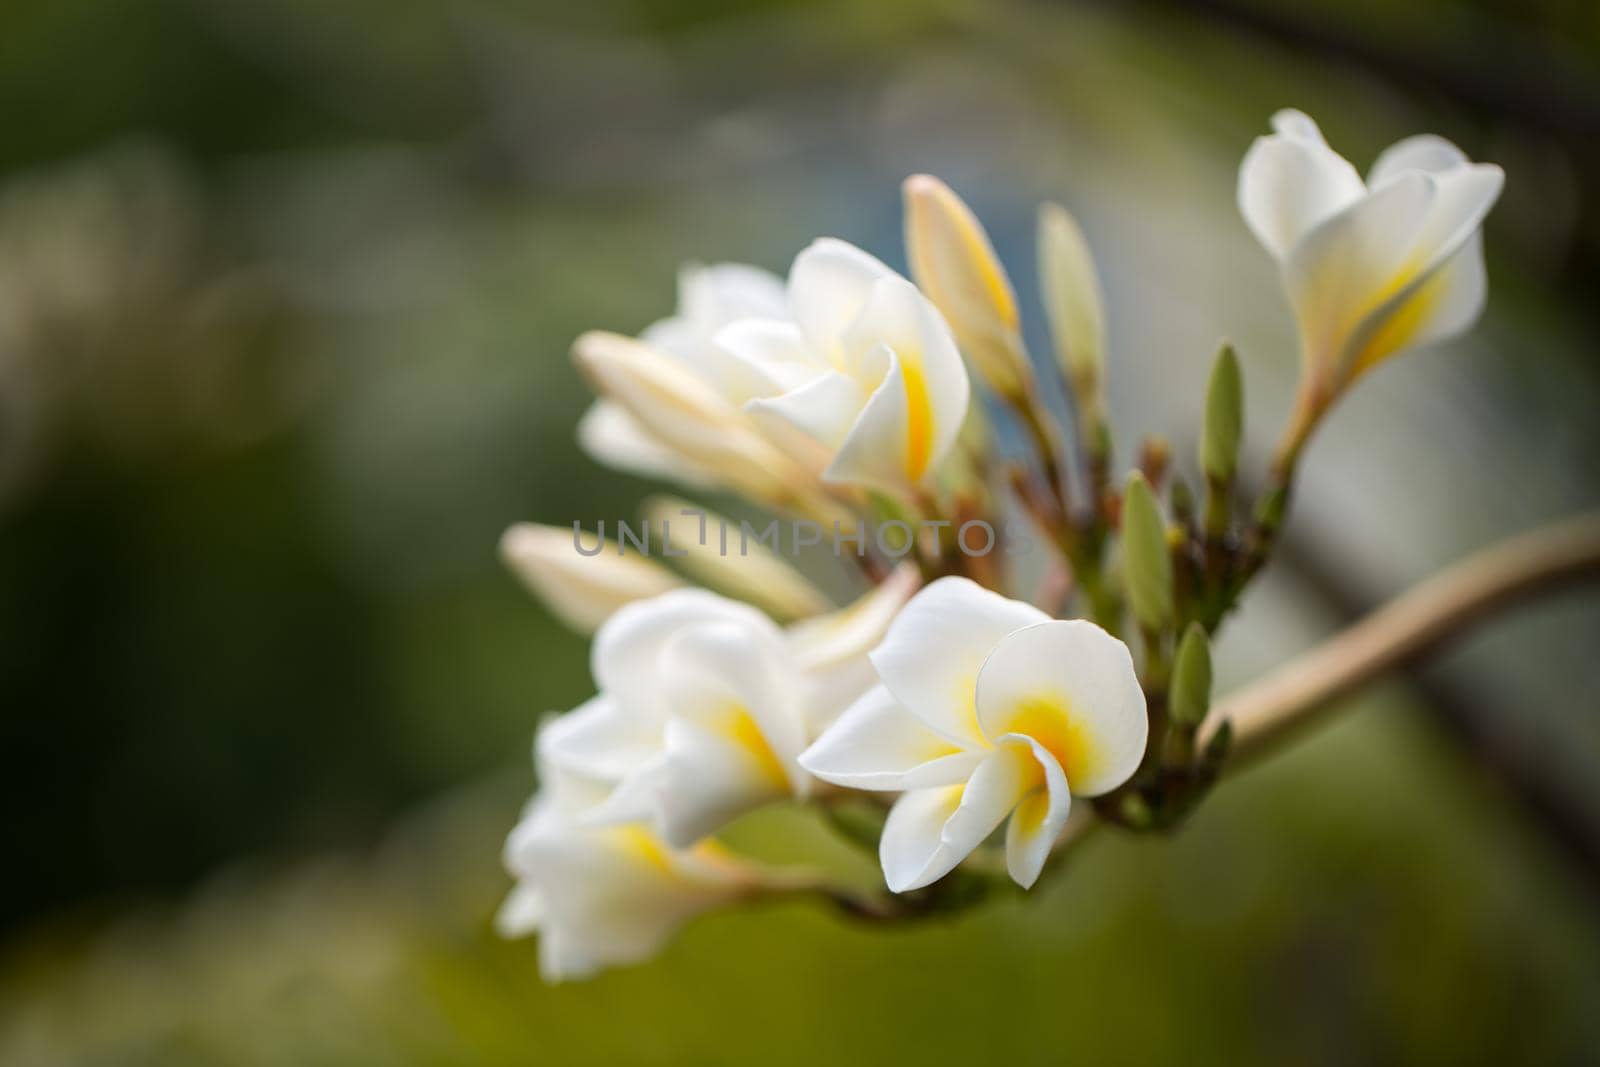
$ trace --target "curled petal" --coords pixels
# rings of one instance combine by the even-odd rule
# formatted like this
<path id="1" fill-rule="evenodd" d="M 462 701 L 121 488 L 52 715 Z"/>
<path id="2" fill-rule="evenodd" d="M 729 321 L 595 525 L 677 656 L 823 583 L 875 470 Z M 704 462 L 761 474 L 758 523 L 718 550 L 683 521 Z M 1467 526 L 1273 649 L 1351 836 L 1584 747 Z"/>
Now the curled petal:
<path id="1" fill-rule="evenodd" d="M 850 433 L 867 401 L 866 395 L 855 380 L 837 371 L 828 370 L 817 374 L 807 382 L 777 396 L 751 400 L 745 407 L 760 425 L 770 425 L 767 420 L 776 420 L 794 427 L 829 448 L 838 448 Z"/>
<path id="2" fill-rule="evenodd" d="M 1071 795 L 1066 776 L 1057 760 L 1036 739 L 1011 734 L 1007 743 L 1026 743 L 1044 779 L 1024 795 L 1013 812 L 1007 825 L 1006 850 L 1008 873 L 1023 889 L 1031 888 L 1036 881 L 1070 813 Z"/>
<path id="3" fill-rule="evenodd" d="M 812 380 L 823 367 L 815 359 L 798 327 L 790 321 L 751 318 L 732 323 L 717 332 L 716 343 L 737 358 L 762 385 L 751 397 L 767 396 L 797 388 Z"/>

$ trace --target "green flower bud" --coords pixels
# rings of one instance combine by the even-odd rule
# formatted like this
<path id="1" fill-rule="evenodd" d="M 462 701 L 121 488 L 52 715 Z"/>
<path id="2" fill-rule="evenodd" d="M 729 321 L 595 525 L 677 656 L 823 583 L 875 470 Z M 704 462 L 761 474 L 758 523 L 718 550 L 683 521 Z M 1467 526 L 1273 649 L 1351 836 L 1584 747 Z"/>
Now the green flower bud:
<path id="1" fill-rule="evenodd" d="M 1204 425 L 1200 446 L 1201 466 L 1207 478 L 1217 483 L 1228 484 L 1234 476 L 1242 432 L 1243 404 L 1241 372 L 1233 347 L 1224 343 L 1213 367 L 1207 390 Z"/>
<path id="2" fill-rule="evenodd" d="M 1039 273 L 1042 299 L 1056 350 L 1058 362 L 1077 393 L 1078 402 L 1098 411 L 1104 363 L 1105 333 L 1100 284 L 1088 245 L 1075 219 L 1059 205 L 1048 203 L 1041 206 L 1038 227 Z"/>
<path id="3" fill-rule="evenodd" d="M 1141 626 L 1149 630 L 1163 630 L 1171 624 L 1174 614 L 1173 567 L 1166 534 L 1166 524 L 1150 486 L 1140 473 L 1130 475 L 1123 503 L 1121 522 L 1124 578 L 1133 611 Z"/>
<path id="4" fill-rule="evenodd" d="M 1209 708 L 1212 680 L 1212 669 L 1208 640 L 1204 628 L 1197 623 L 1191 623 L 1185 632 L 1177 650 L 1169 698 L 1170 711 L 1174 722 L 1187 727 L 1196 727 L 1202 722 Z"/>

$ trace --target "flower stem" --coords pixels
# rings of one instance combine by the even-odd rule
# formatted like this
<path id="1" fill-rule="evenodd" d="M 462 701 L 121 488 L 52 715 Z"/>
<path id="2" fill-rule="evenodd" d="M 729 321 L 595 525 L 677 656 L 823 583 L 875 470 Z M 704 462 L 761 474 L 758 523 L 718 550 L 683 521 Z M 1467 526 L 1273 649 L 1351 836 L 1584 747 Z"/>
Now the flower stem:
<path id="1" fill-rule="evenodd" d="M 1210 739 L 1224 721 L 1231 721 L 1235 736 L 1229 770 L 1256 759 L 1318 719 L 1338 699 L 1388 671 L 1422 657 L 1474 625 L 1530 597 L 1600 578 L 1600 511 L 1523 534 L 1474 555 L 1404 593 L 1332 639 L 1216 704 L 1202 730 L 1201 743 Z"/>

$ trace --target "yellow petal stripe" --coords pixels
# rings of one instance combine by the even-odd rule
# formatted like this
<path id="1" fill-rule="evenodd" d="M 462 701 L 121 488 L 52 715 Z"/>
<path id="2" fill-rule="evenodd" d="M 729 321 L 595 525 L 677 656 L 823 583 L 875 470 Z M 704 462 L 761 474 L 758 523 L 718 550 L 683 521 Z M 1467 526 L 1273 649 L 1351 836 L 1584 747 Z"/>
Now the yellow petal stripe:
<path id="1" fill-rule="evenodd" d="M 932 445 L 932 411 L 926 382 L 920 364 L 902 359 L 901 366 L 906 395 L 907 413 L 906 472 L 911 483 L 919 483 L 927 469 Z"/>

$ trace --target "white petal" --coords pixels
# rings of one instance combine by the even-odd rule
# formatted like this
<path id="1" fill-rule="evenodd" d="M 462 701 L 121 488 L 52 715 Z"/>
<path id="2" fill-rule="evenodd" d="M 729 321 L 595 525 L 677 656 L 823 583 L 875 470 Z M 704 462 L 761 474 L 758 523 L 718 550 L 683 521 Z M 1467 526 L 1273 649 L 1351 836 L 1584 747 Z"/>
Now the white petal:
<path id="1" fill-rule="evenodd" d="M 781 767 L 774 762 L 766 765 L 754 757 L 750 744 L 726 731 L 707 729 L 694 722 L 674 718 L 666 728 L 664 769 L 656 781 L 658 806 L 657 823 L 661 835 L 671 846 L 686 847 L 713 833 L 741 815 L 789 794 L 791 788 Z"/>
<path id="2" fill-rule="evenodd" d="M 1022 888 L 1031 888 L 1037 879 L 1070 813 L 1071 795 L 1066 777 L 1057 760 L 1035 740 L 1014 735 L 1027 743 L 1044 777 L 1044 781 L 1023 797 L 1012 814 L 1007 826 L 1006 847 L 1008 873 Z"/>
<path id="3" fill-rule="evenodd" d="M 977 677 L 978 717 L 987 735 L 996 740 L 1014 733 L 1037 740 L 1059 763 L 1074 794 L 1096 796 L 1120 785 L 1136 770 L 1144 754 L 1149 731 L 1146 704 L 1127 646 L 1089 621 L 1049 621 L 1014 632 L 999 641 Z"/>
<path id="4" fill-rule="evenodd" d="M 569 713 L 555 718 L 539 733 L 539 757 L 555 767 L 612 783 L 618 782 L 654 756 L 660 745 L 662 721 L 653 715 L 641 713 L 642 709 L 624 707 L 603 693 L 592 698 Z"/>
<path id="5" fill-rule="evenodd" d="M 602 399 L 592 404 L 578 423 L 577 440 L 584 452 L 602 465 L 648 478 L 673 482 L 697 488 L 710 488 L 717 482 L 708 469 L 678 453 L 650 434 L 625 410 L 614 402 Z"/>
<path id="6" fill-rule="evenodd" d="M 869 655 L 885 685 L 906 708 L 936 731 L 963 746 L 988 744 L 977 720 L 975 700 L 978 672 L 1000 638 L 1015 630 L 1049 620 L 1049 616 L 1030 605 L 1001 596 L 965 578 L 947 577 L 933 582 L 911 599 L 890 627 L 881 646 Z"/>
<path id="7" fill-rule="evenodd" d="M 807 742 L 800 710 L 798 677 L 786 657 L 778 632 L 770 625 L 758 628 L 730 622 L 700 624 L 685 630 L 666 647 L 660 685 L 670 714 L 721 734 L 740 746 L 762 769 L 800 785 L 797 758 Z"/>
<path id="8" fill-rule="evenodd" d="M 1038 766 L 1026 745 L 1008 744 L 989 751 L 965 785 L 907 792 L 892 808 L 880 842 L 880 857 L 888 886 L 893 892 L 904 892 L 930 884 L 947 874 L 994 832 L 1038 780 Z"/>
<path id="9" fill-rule="evenodd" d="M 888 267 L 864 251 L 838 239 L 824 238 L 815 241 L 798 255 L 790 271 L 788 285 L 791 312 L 812 347 L 825 354 L 838 343 L 846 329 L 858 318 L 867 301 L 874 281 L 893 274 Z"/>
<path id="10" fill-rule="evenodd" d="M 853 789 L 895 791 L 965 783 L 983 755 L 983 750 L 962 748 L 930 730 L 924 723 L 900 706 L 883 686 L 877 686 L 856 702 L 800 757 L 800 765 L 822 780 Z"/>
<path id="11" fill-rule="evenodd" d="M 854 380 L 836 371 L 825 371 L 815 376 L 809 382 L 777 396 L 752 400 L 745 406 L 761 426 L 769 425 L 765 420 L 774 419 L 794 427 L 832 449 L 839 447 L 856 423 L 868 398 Z"/>
<path id="12" fill-rule="evenodd" d="M 734 899 L 746 885 L 744 876 L 733 866 L 712 862 L 686 863 L 682 853 L 672 852 L 640 826 L 552 833 L 528 843 L 525 859 L 535 876 L 530 880 L 541 896 L 541 971 L 548 980 L 584 977 L 605 966 L 638 961 L 655 953 L 676 928 L 693 915 Z"/>
<path id="13" fill-rule="evenodd" d="M 942 828 L 960 804 L 964 789 L 962 785 L 908 791 L 894 803 L 886 820 L 879 844 L 879 857 L 887 885 L 893 892 L 902 892 L 928 884 L 949 872 L 961 860 L 959 856 L 952 858 L 941 839 Z"/>
<path id="14" fill-rule="evenodd" d="M 1300 112 L 1286 111 L 1273 116 L 1276 134 L 1258 138 L 1248 151 L 1241 166 L 1237 195 L 1240 211 L 1257 238 L 1278 260 L 1286 260 L 1298 242 L 1317 225 L 1362 197 L 1366 189 L 1354 167 L 1327 146 L 1314 122 Z"/>
<path id="15" fill-rule="evenodd" d="M 1411 169 L 1435 173 L 1446 171 L 1470 162 L 1465 154 L 1450 141 L 1433 134 L 1421 134 L 1401 140 L 1381 153 L 1369 172 L 1368 185 L 1374 188 Z"/>
<path id="16" fill-rule="evenodd" d="M 796 325 L 784 320 L 750 318 L 734 322 L 718 331 L 715 338 L 717 345 L 742 362 L 762 387 L 754 396 L 770 396 L 796 388 L 812 380 L 826 367 L 817 360 Z"/>
<path id="17" fill-rule="evenodd" d="M 618 610 L 598 631 L 591 650 L 591 669 L 599 690 L 624 707 L 641 714 L 660 714 L 658 674 L 660 653 L 667 642 L 686 627 L 698 622 L 727 621 L 775 634 L 777 628 L 758 610 L 702 590 L 683 589 L 646 601 L 635 602 Z"/>
<path id="18" fill-rule="evenodd" d="M 526 936 L 537 930 L 544 915 L 543 899 L 536 889 L 519 884 L 512 889 L 496 914 L 495 927 L 500 936 L 510 939 Z"/>

